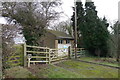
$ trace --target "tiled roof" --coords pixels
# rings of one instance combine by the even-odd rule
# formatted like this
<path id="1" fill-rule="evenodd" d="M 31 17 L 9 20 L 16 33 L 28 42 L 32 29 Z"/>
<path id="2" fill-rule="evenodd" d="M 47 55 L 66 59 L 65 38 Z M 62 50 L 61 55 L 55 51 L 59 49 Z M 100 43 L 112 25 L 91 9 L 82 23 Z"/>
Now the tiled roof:
<path id="1" fill-rule="evenodd" d="M 65 33 L 60 31 L 50 30 L 46 30 L 56 36 L 58 38 L 62 38 L 63 39 L 64 38 L 69 39 L 73 39 L 73 37 L 68 34 Z"/>

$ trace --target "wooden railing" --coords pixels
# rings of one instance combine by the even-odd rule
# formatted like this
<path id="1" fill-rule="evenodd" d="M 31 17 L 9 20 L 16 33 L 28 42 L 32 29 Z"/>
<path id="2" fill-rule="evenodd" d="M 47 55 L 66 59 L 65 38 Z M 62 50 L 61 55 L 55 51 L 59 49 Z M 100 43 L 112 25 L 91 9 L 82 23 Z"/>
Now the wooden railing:
<path id="1" fill-rule="evenodd" d="M 68 50 L 68 56 L 69 60 L 70 58 L 74 58 L 75 56 L 75 48 L 73 48 L 69 47 Z M 76 51 L 77 49 L 76 53 L 77 51 L 77 57 L 80 57 L 85 55 L 85 49 L 83 48 L 77 48 Z"/>
<path id="2" fill-rule="evenodd" d="M 53 49 L 47 48 L 49 47 L 44 47 L 32 46 L 24 44 L 24 66 L 26 66 L 30 67 L 30 64 L 33 63 L 33 64 L 40 63 L 50 64 L 51 63 L 62 59 L 71 58 L 75 56 L 75 49 L 70 47 L 68 48 Z M 84 53 L 81 51 L 84 51 L 84 48 L 77 48 L 77 57 L 79 57 Z"/>
<path id="3" fill-rule="evenodd" d="M 25 67 L 28 63 L 28 67 L 30 67 L 30 64 L 33 63 L 34 64 L 39 62 L 48 64 L 49 62 L 50 64 L 50 53 L 49 55 L 50 51 L 50 48 L 44 47 L 32 46 L 24 44 L 24 65 Z"/>
<path id="4" fill-rule="evenodd" d="M 17 66 L 22 64 L 21 56 L 17 55 L 19 56 L 16 55 L 12 55 L 14 56 L 9 57 L 8 61 L 5 61 L 11 66 Z"/>
<path id="5" fill-rule="evenodd" d="M 68 48 L 50 49 L 50 55 L 52 56 L 50 58 L 51 58 L 51 62 L 58 61 L 58 60 L 66 59 L 68 55 L 68 52 L 64 52 L 64 50 Z M 62 55 L 60 55 L 62 53 Z M 62 52 L 60 53 L 60 52 Z"/>
<path id="6" fill-rule="evenodd" d="M 45 47 L 32 46 L 24 44 L 24 66 L 26 66 L 30 67 L 30 64 L 33 63 L 33 64 L 40 63 L 50 64 L 50 63 L 63 59 L 64 59 L 68 56 L 59 56 L 58 53 L 60 49 L 61 51 L 67 48 L 56 49 L 52 49 Z"/>

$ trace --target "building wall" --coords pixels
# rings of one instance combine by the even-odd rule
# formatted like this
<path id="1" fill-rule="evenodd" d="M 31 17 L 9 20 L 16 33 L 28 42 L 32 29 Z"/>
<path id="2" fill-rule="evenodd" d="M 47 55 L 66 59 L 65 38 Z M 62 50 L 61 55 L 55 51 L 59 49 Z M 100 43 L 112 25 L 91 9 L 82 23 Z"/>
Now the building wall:
<path id="1" fill-rule="evenodd" d="M 44 36 L 42 36 L 40 40 L 41 46 L 45 47 L 54 48 L 55 48 L 55 36 L 52 34 L 48 32 L 46 32 Z"/>
<path id="2" fill-rule="evenodd" d="M 58 49 L 61 49 L 59 50 L 58 50 L 58 54 L 59 52 L 58 56 L 64 56 L 68 55 L 68 47 L 71 46 L 72 48 L 72 44 L 73 40 L 70 40 L 70 43 L 66 44 L 66 39 L 65 41 L 64 39 L 62 44 L 58 44 Z"/>
<path id="3" fill-rule="evenodd" d="M 67 47 L 72 46 L 73 46 L 73 41 L 75 40 L 70 40 L 70 43 L 68 44 L 66 44 L 66 39 L 65 41 L 64 39 L 62 44 L 59 44 L 57 38 L 56 40 L 56 36 L 49 32 L 46 32 L 44 36 L 41 37 L 40 42 L 42 47 L 57 48 L 55 49 L 59 48 L 63 48 L 67 46 Z"/>
<path id="4" fill-rule="evenodd" d="M 74 40 L 71 40 L 71 46 L 73 49 L 74 45 Z"/>
<path id="5" fill-rule="evenodd" d="M 69 46 L 73 47 L 74 41 L 75 40 L 70 40 L 70 43 L 66 44 L 66 40 L 63 40 L 63 43 L 61 44 L 58 43 L 58 48 L 64 48 L 65 46 L 69 47 Z"/>
<path id="6" fill-rule="evenodd" d="M 66 44 L 66 40 L 63 40 L 63 43 L 61 44 L 58 43 L 58 48 L 69 48 L 67 47 L 72 46 L 71 41 L 73 40 L 70 40 L 70 43 Z"/>
<path id="7" fill-rule="evenodd" d="M 55 40 L 55 48 L 58 49 L 58 40 Z"/>
<path id="8" fill-rule="evenodd" d="M 64 39 L 62 44 L 59 44 L 57 39 L 55 38 L 57 37 L 52 34 L 48 32 L 46 32 L 44 37 L 43 35 L 42 38 L 40 40 L 42 43 L 42 45 L 40 46 L 47 47 L 55 49 L 53 48 L 58 49 L 59 49 L 58 52 L 59 53 L 58 56 L 64 56 L 68 55 L 68 47 L 71 46 L 72 48 L 74 40 L 70 40 L 70 43 L 66 44 L 66 39 L 65 41 Z M 65 49 L 62 48 L 67 48 Z M 63 49 L 60 49 L 61 48 Z"/>

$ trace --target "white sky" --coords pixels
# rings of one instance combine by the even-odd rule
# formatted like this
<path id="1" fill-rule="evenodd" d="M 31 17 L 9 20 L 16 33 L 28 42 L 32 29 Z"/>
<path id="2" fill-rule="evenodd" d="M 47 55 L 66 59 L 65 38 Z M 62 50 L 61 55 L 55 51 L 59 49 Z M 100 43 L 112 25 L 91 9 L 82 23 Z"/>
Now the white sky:
<path id="1" fill-rule="evenodd" d="M 0 17 L 0 24 L 6 24 L 6 20 L 2 17 Z"/>
<path id="2" fill-rule="evenodd" d="M 110 24 L 110 25 L 114 25 L 113 24 L 117 19 L 118 21 L 118 3 L 120 0 L 92 0 L 94 3 L 96 7 L 96 9 L 98 12 L 98 16 L 102 18 L 105 16 Z M 73 13 L 72 7 L 74 6 L 74 0 L 62 0 L 63 4 L 62 3 L 62 8 L 65 14 L 62 18 L 61 16 L 60 22 L 62 20 L 66 21 L 64 20 L 70 19 Z M 5 24 L 6 23 L 5 19 L 0 17 L 0 23 Z M 82 4 L 85 4 L 85 0 L 80 0 L 84 3 Z M 19 39 L 16 39 L 17 41 L 22 42 L 18 40 L 20 40 L 21 39 L 17 38 Z"/>
<path id="3" fill-rule="evenodd" d="M 92 0 L 94 3 L 96 7 L 96 9 L 98 12 L 98 16 L 102 18 L 105 16 L 107 18 L 108 22 L 109 22 L 113 23 L 111 25 L 117 20 L 118 20 L 118 3 L 120 0 Z M 72 13 L 73 15 L 72 6 L 74 6 L 74 0 L 62 0 L 63 4 L 63 9 L 65 14 L 69 16 L 65 16 L 68 18 L 68 17 L 71 18 Z M 84 5 L 86 0 L 80 0 L 83 2 Z"/>
<path id="4" fill-rule="evenodd" d="M 96 9 L 98 12 L 98 16 L 102 18 L 105 16 L 109 22 L 110 23 L 111 22 L 112 23 L 111 26 L 117 19 L 118 21 L 118 3 L 120 0 L 92 0 L 94 3 L 96 7 Z M 61 22 L 61 20 L 65 20 L 70 19 L 73 13 L 72 6 L 74 6 L 74 0 L 62 0 L 63 4 L 62 3 L 62 8 L 65 14 L 60 20 Z M 0 18 L 0 23 L 5 23 L 5 22 L 4 18 Z M 84 3 L 82 4 L 85 4 L 85 0 L 80 0 Z"/>

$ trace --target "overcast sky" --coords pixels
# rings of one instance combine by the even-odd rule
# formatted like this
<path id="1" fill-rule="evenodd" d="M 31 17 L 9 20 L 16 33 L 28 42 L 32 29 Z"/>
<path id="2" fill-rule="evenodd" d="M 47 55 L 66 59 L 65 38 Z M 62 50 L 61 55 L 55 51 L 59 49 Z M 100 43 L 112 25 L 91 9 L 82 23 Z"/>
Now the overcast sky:
<path id="1" fill-rule="evenodd" d="M 94 3 L 96 7 L 96 9 L 98 12 L 98 16 L 102 18 L 105 16 L 107 19 L 109 23 L 112 23 L 109 25 L 113 25 L 113 24 L 117 19 L 118 21 L 118 3 L 120 0 L 92 0 Z M 70 19 L 73 13 L 72 7 L 74 6 L 74 0 L 62 0 L 63 4 L 62 5 L 62 9 L 65 14 L 63 17 L 62 16 L 60 21 L 63 20 L 65 20 Z M 4 25 L 6 21 L 5 20 L 5 19 L 0 17 L 0 23 L 4 23 Z M 16 38 L 16 42 L 22 42 L 19 40 L 22 40 L 18 38 L 20 37 Z M 82 4 L 85 4 L 85 0 L 80 0 L 84 3 Z"/>
<path id="2" fill-rule="evenodd" d="M 118 18 L 118 3 L 120 0 L 92 0 L 94 3 L 96 7 L 96 9 L 98 12 L 98 16 L 102 18 L 105 16 L 110 23 L 111 21 L 112 25 Z M 74 6 L 74 0 L 62 0 L 63 4 L 62 3 L 62 8 L 65 14 L 61 19 L 62 20 L 67 20 L 69 18 L 70 19 L 73 13 L 72 6 Z M 4 19 L 2 18 L 0 18 L 0 23 L 5 23 Z M 84 5 L 86 0 L 80 0 L 83 2 Z"/>
<path id="3" fill-rule="evenodd" d="M 94 3 L 96 7 L 96 9 L 98 12 L 98 16 L 102 18 L 105 16 L 109 22 L 113 23 L 112 24 L 117 20 L 118 20 L 118 3 L 120 0 L 92 0 Z M 72 6 L 74 6 L 74 0 L 62 0 L 63 4 L 63 9 L 65 14 L 68 15 L 69 19 L 73 13 Z M 81 0 L 83 3 L 84 6 L 86 0 Z"/>

